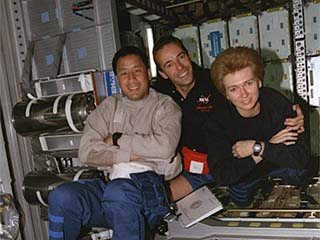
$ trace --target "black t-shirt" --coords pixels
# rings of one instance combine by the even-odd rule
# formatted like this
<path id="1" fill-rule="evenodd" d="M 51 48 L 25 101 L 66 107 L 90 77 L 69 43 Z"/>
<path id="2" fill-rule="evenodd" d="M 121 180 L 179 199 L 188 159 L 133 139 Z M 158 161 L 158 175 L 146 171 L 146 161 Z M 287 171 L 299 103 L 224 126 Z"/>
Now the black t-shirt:
<path id="1" fill-rule="evenodd" d="M 210 78 L 210 70 L 201 68 L 193 63 L 193 68 L 195 84 L 185 99 L 181 95 L 178 91 L 175 90 L 175 87 L 169 79 L 160 79 L 154 83 L 152 87 L 158 91 L 172 97 L 177 104 L 181 107 L 183 115 L 182 120 L 182 134 L 180 142 L 180 146 L 186 146 L 191 149 L 204 153 L 207 153 L 207 145 L 205 139 L 205 132 L 204 125 L 208 118 L 209 114 L 217 104 L 221 101 L 223 97 L 217 90 Z"/>

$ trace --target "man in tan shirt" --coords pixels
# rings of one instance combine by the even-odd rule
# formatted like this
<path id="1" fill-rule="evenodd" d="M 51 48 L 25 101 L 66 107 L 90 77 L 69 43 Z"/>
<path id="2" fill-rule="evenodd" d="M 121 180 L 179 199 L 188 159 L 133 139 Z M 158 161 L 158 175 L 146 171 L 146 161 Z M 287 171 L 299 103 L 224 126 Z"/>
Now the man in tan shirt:
<path id="1" fill-rule="evenodd" d="M 172 179 L 180 173 L 182 169 L 180 156 L 175 153 L 180 138 L 181 124 L 181 112 L 179 106 L 168 96 L 149 88 L 151 75 L 145 54 L 135 47 L 125 47 L 116 53 L 113 60 L 113 68 L 118 80 L 122 94 L 107 97 L 88 117 L 80 144 L 79 153 L 80 160 L 88 165 L 103 168 L 108 172 L 108 183 L 101 179 L 82 180 L 61 185 L 52 191 L 49 196 L 49 233 L 50 239 L 76 239 L 79 235 L 82 226 L 108 227 L 113 229 L 113 239 L 137 239 L 141 240 L 145 239 L 145 230 L 154 228 L 169 211 L 169 203 L 163 181 Z"/>

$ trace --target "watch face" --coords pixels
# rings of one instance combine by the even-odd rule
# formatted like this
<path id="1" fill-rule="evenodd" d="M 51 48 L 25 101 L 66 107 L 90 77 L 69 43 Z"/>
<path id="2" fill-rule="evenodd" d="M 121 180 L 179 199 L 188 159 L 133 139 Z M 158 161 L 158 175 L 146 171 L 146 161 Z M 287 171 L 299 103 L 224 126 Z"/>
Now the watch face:
<path id="1" fill-rule="evenodd" d="M 256 156 L 258 156 L 262 149 L 262 147 L 261 143 L 257 142 L 253 145 L 253 154 Z"/>

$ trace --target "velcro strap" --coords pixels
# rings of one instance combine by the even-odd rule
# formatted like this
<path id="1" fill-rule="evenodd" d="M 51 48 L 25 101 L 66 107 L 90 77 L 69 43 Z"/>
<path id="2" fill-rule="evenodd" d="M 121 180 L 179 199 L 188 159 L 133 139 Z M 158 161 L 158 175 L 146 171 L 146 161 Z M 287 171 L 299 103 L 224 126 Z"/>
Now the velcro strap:
<path id="1" fill-rule="evenodd" d="M 140 173 L 133 173 L 129 175 L 137 187 L 142 191 L 144 200 L 144 209 L 146 212 L 146 214 L 151 222 L 156 221 L 159 217 L 162 218 L 170 212 L 170 206 L 167 195 L 166 190 L 164 183 L 164 177 L 160 176 L 155 173 L 151 171 Z"/>

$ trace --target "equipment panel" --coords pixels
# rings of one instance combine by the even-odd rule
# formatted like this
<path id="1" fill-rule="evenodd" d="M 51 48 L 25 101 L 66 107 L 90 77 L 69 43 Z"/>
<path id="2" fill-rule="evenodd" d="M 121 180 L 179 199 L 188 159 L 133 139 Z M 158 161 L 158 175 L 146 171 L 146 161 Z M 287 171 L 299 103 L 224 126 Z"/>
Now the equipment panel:
<path id="1" fill-rule="evenodd" d="M 97 36 L 96 27 L 92 27 L 81 31 L 69 33 L 66 40 L 66 49 L 67 61 L 71 72 L 76 72 L 84 70 L 93 69 L 99 69 L 100 67 L 98 48 L 98 43 Z"/>
<path id="2" fill-rule="evenodd" d="M 265 11 L 261 13 L 258 17 L 259 24 L 260 40 L 261 53 L 263 57 L 269 60 L 274 59 L 281 59 L 288 58 L 291 54 L 291 47 L 289 21 L 289 14 L 287 10 L 277 10 L 275 11 Z"/>
<path id="3" fill-rule="evenodd" d="M 259 41 L 258 32 L 257 17 L 249 14 L 248 15 L 244 15 L 236 17 L 231 18 L 229 22 L 229 28 L 230 44 L 232 47 L 239 46 L 246 46 L 255 49 L 259 51 Z"/>
<path id="4" fill-rule="evenodd" d="M 227 22 L 223 21 L 219 19 L 215 19 L 217 20 L 212 20 L 207 22 L 200 25 L 199 29 L 200 33 L 201 45 L 202 57 L 203 67 L 208 68 L 210 68 L 212 63 L 217 56 L 224 50 L 229 47 L 228 41 L 228 37 Z"/>
<path id="5" fill-rule="evenodd" d="M 320 56 L 320 26 L 319 28 L 320 22 L 320 2 L 316 3 L 310 3 L 304 7 L 305 28 L 306 38 L 306 45 L 307 55 L 312 55 L 319 54 Z"/>
<path id="6" fill-rule="evenodd" d="M 319 178 L 313 178 L 308 186 L 299 188 L 283 184 L 280 179 L 270 179 L 258 188 L 257 192 L 251 205 L 247 207 L 238 207 L 228 201 L 228 191 L 224 188 L 213 188 L 212 190 L 216 197 L 223 203 L 224 209 L 208 218 L 188 228 L 184 228 L 180 222 L 175 220 L 168 224 L 169 231 L 169 235 L 167 239 L 204 239 L 208 240 L 217 239 L 275 239 L 285 239 L 289 240 L 296 239 L 320 239 L 320 185 Z"/>
<path id="7" fill-rule="evenodd" d="M 37 41 L 35 41 L 34 50 L 34 63 L 33 67 L 34 71 L 34 77 L 38 79 L 46 77 L 54 77 L 59 73 L 61 74 L 65 72 L 63 61 L 61 57 L 58 52 L 59 52 L 59 36 L 54 37 Z M 60 65 L 58 66 L 55 64 L 58 63 L 58 65 L 60 61 Z M 61 48 L 60 51 L 64 51 Z M 60 47 L 63 48 L 63 46 Z"/>
<path id="8" fill-rule="evenodd" d="M 59 34 L 60 30 L 59 31 L 58 15 L 58 11 L 56 7 L 55 0 L 41 1 L 43 0 L 31 0 L 25 2 L 26 13 L 25 16 L 29 22 L 30 28 L 30 33 L 32 40 L 40 39 L 45 38 Z"/>
<path id="9" fill-rule="evenodd" d="M 320 60 L 320 56 L 316 57 L 314 57 L 308 58 L 307 62 L 308 70 L 308 76 L 309 94 L 309 99 L 310 105 L 320 107 Z"/>
<path id="10" fill-rule="evenodd" d="M 120 42 L 118 38 L 117 39 L 118 34 L 116 30 L 114 28 L 114 24 L 110 23 L 105 24 L 100 26 L 97 26 L 97 31 L 98 47 L 99 51 L 98 51 L 100 62 L 100 69 L 103 70 L 111 70 L 112 68 L 112 59 L 113 55 L 119 47 L 120 46 Z"/>
<path id="11" fill-rule="evenodd" d="M 200 45 L 199 43 L 198 28 L 195 26 L 189 25 L 185 25 L 175 29 L 173 35 L 178 38 L 182 40 L 183 43 L 188 50 L 191 58 L 192 60 L 193 61 L 199 65 L 203 65 L 201 64 L 201 60 Z"/>
<path id="12" fill-rule="evenodd" d="M 95 26 L 93 6 L 90 2 L 92 1 L 86 1 L 64 0 L 60 0 L 59 3 L 59 14 L 61 14 L 59 18 L 62 22 L 63 32 L 67 32 L 78 31 Z"/>

